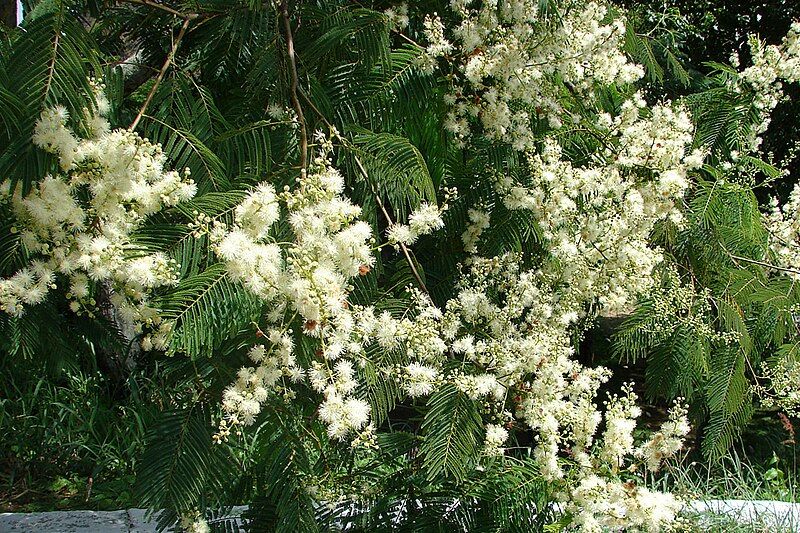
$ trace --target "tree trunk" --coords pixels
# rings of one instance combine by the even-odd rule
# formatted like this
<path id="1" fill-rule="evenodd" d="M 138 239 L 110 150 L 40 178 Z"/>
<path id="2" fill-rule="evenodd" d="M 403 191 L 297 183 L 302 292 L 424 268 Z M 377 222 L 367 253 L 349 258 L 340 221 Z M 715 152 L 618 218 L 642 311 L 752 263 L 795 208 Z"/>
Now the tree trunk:
<path id="1" fill-rule="evenodd" d="M 4 25 L 9 28 L 17 27 L 17 0 L 0 0 L 0 24 Z"/>

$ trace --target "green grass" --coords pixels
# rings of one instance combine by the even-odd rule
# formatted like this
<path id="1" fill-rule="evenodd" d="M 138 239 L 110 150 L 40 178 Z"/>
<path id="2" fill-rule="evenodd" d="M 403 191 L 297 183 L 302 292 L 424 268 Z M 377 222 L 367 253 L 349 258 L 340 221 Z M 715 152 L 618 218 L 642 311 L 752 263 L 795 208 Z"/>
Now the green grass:
<path id="1" fill-rule="evenodd" d="M 689 455 L 684 456 L 679 462 L 668 465 L 654 484 L 661 490 L 670 490 L 692 499 L 773 500 L 788 502 L 797 502 L 796 473 L 794 465 L 785 463 L 778 455 L 774 455 L 767 463 L 754 463 L 734 449 L 718 461 L 710 463 L 689 460 Z"/>
<path id="2" fill-rule="evenodd" d="M 74 509 L 110 510 L 135 506 L 133 491 L 135 463 L 142 449 L 146 427 L 156 411 L 149 396 L 133 378 L 128 381 L 125 397 L 117 398 L 102 374 L 77 371 L 64 371 L 58 378 L 39 376 L 28 377 L 19 372 L 10 379 L 3 379 L 0 394 L 0 512 L 25 512 Z"/>

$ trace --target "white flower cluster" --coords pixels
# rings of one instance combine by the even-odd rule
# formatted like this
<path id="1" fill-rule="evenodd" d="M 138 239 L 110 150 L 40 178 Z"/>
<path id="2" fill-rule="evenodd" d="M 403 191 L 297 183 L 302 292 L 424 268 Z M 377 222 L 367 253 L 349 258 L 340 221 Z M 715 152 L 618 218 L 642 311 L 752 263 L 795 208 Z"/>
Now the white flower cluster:
<path id="1" fill-rule="evenodd" d="M 474 257 L 455 297 L 446 303 L 441 313 L 419 294 L 416 299 L 420 320 L 397 327 L 399 341 L 407 345 L 421 329 L 428 343 L 444 345 L 445 351 L 461 360 L 460 370 L 446 370 L 438 350 L 421 358 L 414 352 L 411 356 L 414 375 L 424 375 L 422 381 L 432 389 L 436 383 L 451 383 L 481 405 L 487 419 L 484 450 L 487 455 L 501 454 L 512 424 L 522 424 L 534 431 L 536 444 L 532 453 L 543 476 L 557 484 L 563 482 L 568 505 L 576 524 L 591 532 L 594 519 L 608 525 L 657 530 L 673 520 L 680 507 L 674 497 L 631 487 L 614 475 L 636 458 L 642 458 L 653 471 L 680 449 L 688 427 L 685 410 L 675 409 L 657 434 L 637 448 L 633 435 L 640 412 L 634 393 L 627 388 L 622 396 L 612 398 L 604 414 L 597 406 L 598 387 L 610 377 L 606 369 L 585 367 L 575 361 L 568 331 L 576 316 L 576 304 L 564 301 L 549 288 L 550 280 L 539 271 L 521 271 L 517 255 L 490 259 Z M 614 508 L 614 522 L 602 522 L 610 505 Z M 601 481 L 606 490 L 596 493 L 585 489 Z M 600 472 L 612 472 L 611 477 L 599 478 Z M 598 431 L 603 420 L 606 428 L 600 435 Z M 564 451 L 572 458 L 564 462 Z"/>
<path id="2" fill-rule="evenodd" d="M 683 448 L 684 440 L 691 429 L 687 418 L 688 408 L 678 399 L 670 411 L 667 420 L 663 422 L 659 431 L 650 436 L 648 440 L 636 448 L 635 455 L 644 461 L 646 467 L 652 471 L 658 471 L 661 467 L 665 458 L 672 457 Z"/>
<path id="3" fill-rule="evenodd" d="M 587 533 L 600 533 L 606 531 L 664 531 L 672 524 L 683 506 L 682 502 L 669 493 L 654 492 L 644 487 L 638 486 L 633 482 L 619 483 L 608 480 L 596 475 L 589 475 L 582 479 L 570 493 L 570 499 L 565 509 L 573 518 L 573 524 L 579 531 Z"/>
<path id="4" fill-rule="evenodd" d="M 508 431 L 503 426 L 495 424 L 487 424 L 486 427 L 485 450 L 484 450 L 487 455 L 501 455 L 503 452 L 502 445 L 508 440 L 509 436 Z"/>
<path id="5" fill-rule="evenodd" d="M 592 166 L 577 167 L 563 158 L 560 145 L 553 139 L 546 139 L 541 153 L 530 155 L 531 183 L 526 187 L 517 185 L 508 177 L 501 177 L 498 186 L 508 209 L 528 209 L 536 216 L 552 259 L 543 267 L 545 272 L 563 281 L 570 299 L 590 303 L 596 298 L 604 312 L 611 314 L 623 312 L 651 285 L 653 268 L 662 260 L 660 251 L 649 245 L 648 240 L 656 222 L 669 218 L 679 223 L 681 214 L 675 207 L 688 187 L 687 172 L 703 164 L 703 155 L 701 151 L 686 152 L 692 141 L 693 125 L 686 110 L 665 105 L 653 106 L 649 117 L 641 117 L 646 103 L 638 97 L 623 104 L 620 116 L 601 115 L 598 122 L 605 127 L 608 143 Z"/>
<path id="6" fill-rule="evenodd" d="M 441 313 L 428 300 L 417 294 L 418 316 L 411 322 L 404 318 L 393 328 L 398 343 L 413 346 L 421 336 L 427 344 L 438 346 L 432 353 L 409 349 L 415 387 L 421 382 L 425 387 L 406 391 L 415 394 L 434 387 L 436 383 L 451 383 L 472 399 L 480 402 L 487 419 L 484 450 L 489 455 L 503 454 L 503 446 L 509 437 L 508 424 L 522 423 L 535 432 L 536 443 L 533 452 L 542 474 L 553 482 L 571 487 L 576 477 L 579 484 L 601 471 L 617 471 L 638 452 L 632 434 L 639 411 L 633 394 L 629 391 L 620 399 L 616 399 L 604 415 L 596 406 L 599 386 L 609 378 L 608 370 L 583 367 L 573 359 L 569 330 L 577 315 L 575 302 L 566 302 L 550 289 L 550 280 L 538 271 L 521 271 L 519 257 L 511 255 L 494 259 L 473 258 L 456 296 L 446 303 Z M 615 503 L 623 513 L 616 523 L 626 522 L 629 526 L 665 525 L 674 518 L 677 508 L 674 498 L 641 490 L 629 491 L 623 482 L 613 477 L 603 481 L 613 492 L 630 495 Z M 645 443 L 639 453 L 647 460 L 658 455 L 661 461 L 679 450 L 677 440 L 686 423 L 684 413 L 675 413 L 673 426 L 662 427 L 664 438 L 654 437 L 655 443 Z M 580 492 L 574 492 L 568 502 L 584 516 L 596 512 Z M 448 352 L 461 360 L 460 370 L 447 370 L 443 363 Z M 606 431 L 598 437 L 598 429 L 605 416 Z M 567 463 L 561 458 L 566 450 L 572 459 Z"/>
<path id="7" fill-rule="evenodd" d="M 786 269 L 800 269 L 800 183 L 793 188 L 788 200 L 782 207 L 776 198 L 772 199 L 770 212 L 765 215 L 764 222 L 769 234 L 769 244 L 775 264 Z M 789 275 L 796 279 L 800 279 L 800 274 L 790 273 Z"/>
<path id="8" fill-rule="evenodd" d="M 261 410 L 261 405 L 280 382 L 285 387 L 285 380 L 296 382 L 304 379 L 304 370 L 297 365 L 293 351 L 294 344 L 290 336 L 279 330 L 271 330 L 267 336 L 268 346 L 259 344 L 252 347 L 248 355 L 257 366 L 240 368 L 235 384 L 227 388 L 223 397 L 223 408 L 229 415 L 229 420 L 234 424 L 251 425 Z"/>
<path id="9" fill-rule="evenodd" d="M 413 398 L 430 395 L 435 389 L 438 384 L 439 373 L 437 369 L 416 362 L 412 362 L 405 367 L 406 378 L 403 382 L 403 389 L 409 397 Z"/>
<path id="10" fill-rule="evenodd" d="M 425 33 L 428 44 L 425 59 L 426 65 L 432 69 L 438 57 L 454 55 L 457 72 L 454 91 L 448 98 L 452 108 L 444 127 L 462 141 L 471 135 L 470 120 L 477 118 L 486 137 L 507 141 L 519 150 L 532 148 L 534 140 L 530 125 L 532 118 L 544 117 L 556 128 L 561 124 L 563 111 L 558 99 L 565 85 L 582 98 L 590 98 L 597 84 L 630 83 L 643 77 L 643 68 L 630 63 L 622 50 L 625 32 L 624 20 L 617 18 L 605 24 L 610 9 L 598 2 L 571 2 L 568 8 L 560 7 L 557 13 L 540 12 L 542 4 L 537 0 L 516 0 L 512 2 L 474 2 L 470 0 L 451 0 L 450 7 L 459 22 L 452 32 L 452 42 L 447 39 L 442 23 L 436 18 L 426 19 Z"/>
<path id="11" fill-rule="evenodd" d="M 19 187 L 12 191 L 7 185 L 2 196 L 11 202 L 22 244 L 34 258 L 27 266 L 8 279 L 0 280 L 0 310 L 19 316 L 24 312 L 24 305 L 39 304 L 56 284 L 57 275 L 67 278 L 72 310 L 91 313 L 94 305 L 91 284 L 95 282 L 108 283 L 114 291 L 111 300 L 123 320 L 139 333 L 144 324 L 153 328 L 153 335 L 143 338 L 148 347 L 164 348 L 170 329 L 169 324 L 162 322 L 154 309 L 147 305 L 147 295 L 153 288 L 177 283 L 176 263 L 160 253 L 143 256 L 130 249 L 130 234 L 150 216 L 166 207 L 173 206 L 194 196 L 196 187 L 187 170 L 183 175 L 165 169 L 166 158 L 160 147 L 128 130 L 111 130 L 102 115 L 109 109 L 101 85 L 96 85 L 97 111 L 85 110 L 85 120 L 92 135 L 85 139 L 78 139 L 67 126 L 68 112 L 62 107 L 45 110 L 36 125 L 33 141 L 36 145 L 57 155 L 62 172 L 56 175 L 49 175 L 35 185 L 30 193 L 24 196 Z"/>
<path id="12" fill-rule="evenodd" d="M 800 22 L 795 22 L 791 26 L 789 31 L 780 45 L 770 45 L 766 46 L 753 35 L 750 39 L 750 53 L 753 64 L 743 70 L 740 74 L 741 84 L 736 89 L 741 89 L 745 86 L 752 90 L 754 97 L 754 105 L 761 114 L 762 122 L 758 125 L 748 148 L 755 150 L 761 145 L 761 138 L 756 135 L 763 133 L 768 128 L 770 121 L 770 114 L 783 98 L 783 88 L 781 80 L 791 83 L 800 81 Z M 734 66 L 738 66 L 738 57 L 734 55 L 731 59 Z"/>
<path id="13" fill-rule="evenodd" d="M 182 531 L 186 533 L 211 533 L 211 529 L 208 523 L 202 515 L 198 511 L 183 514 L 180 518 L 180 526 Z"/>
<path id="14" fill-rule="evenodd" d="M 426 53 L 422 60 L 424 69 L 432 73 L 436 63 L 435 59 L 446 55 L 452 52 L 453 48 L 452 44 L 445 36 L 445 29 L 441 20 L 435 13 L 433 16 L 427 15 L 424 21 L 424 31 L 428 44 L 425 51 Z"/>
<path id="15" fill-rule="evenodd" d="M 550 280 L 537 271 L 520 271 L 518 256 L 509 255 L 493 259 L 473 258 L 455 296 L 440 311 L 423 293 L 412 291 L 413 313 L 398 319 L 386 312 L 376 315 L 373 309 L 353 306 L 341 311 L 328 334 L 331 343 L 320 348 L 320 361 L 314 361 L 306 373 L 312 388 L 324 394 L 319 417 L 328 425 L 330 436 L 340 438 L 368 424 L 368 410 L 349 394 L 358 388 L 358 375 L 349 359 L 367 360 L 371 343 L 396 357 L 405 357 L 404 366 L 377 367 L 381 374 L 397 380 L 401 390 L 410 398 L 427 396 L 447 382 L 481 405 L 487 419 L 485 447 L 486 454 L 500 454 L 508 436 L 507 423 L 524 423 L 537 434 L 534 455 L 544 476 L 556 483 L 602 470 L 617 471 L 636 451 L 632 434 L 639 411 L 631 391 L 612 401 L 605 415 L 606 429 L 598 446 L 594 446 L 604 414 L 597 408 L 598 387 L 609 378 L 608 370 L 587 368 L 574 360 L 569 330 L 577 315 L 575 303 L 565 301 L 548 289 Z M 657 449 L 664 459 L 678 450 L 666 445 Z M 454 370 L 446 363 L 452 356 L 463 362 Z M 565 449 L 573 459 L 568 463 L 561 458 Z M 653 443 L 642 449 L 657 448 Z"/>
<path id="16" fill-rule="evenodd" d="M 235 210 L 234 224 L 229 227 L 218 222 L 209 231 L 215 251 L 231 276 L 273 307 L 268 319 L 277 327 L 266 336 L 270 346 L 257 345 L 251 349 L 250 357 L 257 366 L 240 369 L 237 381 L 226 390 L 223 405 L 230 424 L 251 425 L 270 393 L 281 391 L 288 400 L 294 396 L 291 385 L 305 380 L 325 398 L 319 409 L 319 418 L 328 425 L 330 437 L 341 438 L 365 427 L 369 419 L 370 405 L 353 396 L 356 386 L 352 358 L 361 354 L 361 345 L 350 341 L 348 325 L 352 329 L 353 317 L 347 301 L 350 278 L 368 273 L 375 260 L 371 251 L 371 228 L 366 222 L 356 220 L 362 210 L 342 196 L 344 182 L 340 173 L 328 163 L 330 143 L 324 141 L 319 154 L 314 160 L 307 176 L 301 179 L 295 191 L 285 190 L 280 196 L 269 183 L 262 183 L 253 190 Z M 284 322 L 287 312 L 302 319 L 304 334 L 320 339 L 319 358 L 310 368 L 300 368 L 293 354 L 292 332 Z M 281 203 L 293 235 L 291 242 L 277 242 L 271 231 L 281 215 Z"/>
<path id="17" fill-rule="evenodd" d="M 402 4 L 388 8 L 383 12 L 386 16 L 390 25 L 394 29 L 405 29 L 409 24 L 408 3 L 400 3 Z"/>
<path id="18" fill-rule="evenodd" d="M 637 397 L 632 391 L 630 386 L 626 386 L 622 397 L 614 396 L 608 403 L 606 411 L 606 427 L 600 457 L 615 470 L 621 467 L 625 458 L 634 451 L 634 443 L 633 432 L 636 426 L 636 421 L 641 415 L 641 410 L 637 404 Z"/>
<path id="19" fill-rule="evenodd" d="M 435 205 L 423 203 L 409 215 L 408 224 L 394 223 L 387 228 L 387 235 L 388 241 L 392 244 L 401 244 L 410 245 L 416 242 L 419 237 L 425 235 L 429 234 L 444 227 L 444 223 L 441 216 L 441 210 Z"/>
<path id="20" fill-rule="evenodd" d="M 486 211 L 479 209 L 469 208 L 467 213 L 469 221 L 468 225 L 461 238 L 464 245 L 464 251 L 471 254 L 477 253 L 477 245 L 484 230 L 490 226 L 490 216 Z"/>
<path id="21" fill-rule="evenodd" d="M 248 263 L 259 252 L 234 253 L 225 240 L 253 224 L 243 218 L 236 227 L 217 231 L 218 250 L 231 272 L 279 309 L 286 309 L 300 315 L 304 334 L 319 340 L 315 359 L 305 368 L 292 356 L 288 324 L 264 334 L 269 343 L 252 348 L 250 355 L 257 367 L 241 369 L 238 380 L 226 391 L 223 406 L 228 416 L 221 430 L 223 437 L 229 423 L 250 424 L 271 392 L 290 400 L 295 394 L 293 387 L 304 382 L 320 395 L 318 417 L 327 427 L 330 438 L 343 439 L 356 432 L 354 443 L 368 440 L 357 433 L 372 434 L 369 404 L 362 399 L 360 368 L 369 361 L 379 375 L 394 380 L 408 398 L 425 397 L 447 383 L 481 404 L 486 421 L 485 454 L 501 455 L 512 424 L 523 423 L 536 433 L 534 454 L 544 476 L 556 483 L 565 483 L 565 495 L 576 477 L 583 485 L 597 472 L 615 470 L 633 456 L 636 408 L 610 409 L 606 416 L 607 429 L 599 446 L 594 445 L 604 415 L 597 407 L 598 388 L 609 376 L 608 370 L 586 368 L 574 360 L 569 331 L 582 304 L 566 300 L 551 290 L 552 278 L 541 271 L 521 271 L 519 257 L 511 255 L 490 259 L 473 257 L 455 296 L 440 309 L 423 293 L 411 290 L 413 307 L 400 319 L 369 307 L 346 305 L 348 277 L 358 275 L 338 253 L 337 236 L 356 225 L 348 203 L 337 195 L 341 187 L 325 188 L 334 171 L 321 159 L 296 192 L 282 194 L 295 235 L 283 263 Z M 669 505 L 650 509 L 656 497 L 642 493 L 620 501 L 634 523 L 662 523 L 674 515 Z M 293 285 L 307 282 L 320 305 L 311 308 L 296 296 Z M 247 216 L 270 221 L 276 211 L 263 205 L 253 210 L 252 196 L 245 200 Z M 338 285 L 315 285 L 317 267 L 337 273 Z M 591 514 L 595 512 L 581 491 L 573 493 L 569 503 Z M 370 262 L 358 252 L 368 235 L 347 246 L 354 260 Z M 348 215 L 317 221 L 329 212 L 333 201 Z M 613 477 L 604 481 L 617 493 L 625 492 L 622 482 Z M 275 242 L 267 244 L 236 237 L 248 246 L 282 246 Z M 371 360 L 371 346 L 392 357 Z M 322 229 L 309 241 L 304 233 L 319 225 Z M 262 190 L 256 193 L 271 205 L 274 199 Z M 259 227 L 255 233 L 269 240 L 269 232 Z M 463 363 L 455 367 L 446 363 L 454 357 Z M 625 406 L 633 406 L 633 397 L 628 393 Z M 277 327 L 285 317 L 271 316 Z M 568 451 L 572 459 L 564 462 L 563 451 Z M 292 257 L 303 257 L 308 263 L 299 263 Z"/>
<path id="22" fill-rule="evenodd" d="M 762 367 L 763 377 L 769 382 L 769 386 L 755 386 L 754 390 L 759 395 L 762 406 L 766 408 L 776 407 L 782 409 L 791 416 L 800 416 L 800 363 L 791 355 L 784 355 L 771 364 L 764 363 Z"/>
<path id="23" fill-rule="evenodd" d="M 738 342 L 739 334 L 731 331 L 719 332 L 712 327 L 710 318 L 712 311 L 711 303 L 712 297 L 709 288 L 699 288 L 695 285 L 683 283 L 675 265 L 659 268 L 656 278 L 656 282 L 648 293 L 647 298 L 651 307 L 648 320 L 640 326 L 642 332 L 661 342 L 665 341 L 679 328 L 685 328 L 699 338 L 712 342 L 728 344 Z"/>
<path id="24" fill-rule="evenodd" d="M 295 239 L 288 243 L 277 243 L 269 231 L 280 216 L 279 198 L 271 184 L 262 183 L 236 208 L 234 225 L 229 228 L 218 222 L 210 232 L 215 251 L 225 264 L 232 278 L 241 282 L 264 300 L 274 303 L 277 317 L 289 306 L 306 320 L 308 331 L 317 331 L 344 310 L 348 279 L 368 271 L 374 262 L 370 247 L 371 227 L 363 221 L 355 221 L 362 210 L 341 196 L 344 185 L 342 175 L 322 158 L 316 161 L 317 166 L 294 192 L 285 191 L 280 197 L 286 208 L 288 220 Z"/>

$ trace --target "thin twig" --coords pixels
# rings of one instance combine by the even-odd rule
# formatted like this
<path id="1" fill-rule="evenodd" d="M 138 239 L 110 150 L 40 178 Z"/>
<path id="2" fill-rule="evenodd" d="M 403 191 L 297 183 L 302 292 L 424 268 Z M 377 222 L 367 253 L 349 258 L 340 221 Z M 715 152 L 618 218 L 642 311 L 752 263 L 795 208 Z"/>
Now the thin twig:
<path id="1" fill-rule="evenodd" d="M 369 185 L 372 191 L 377 204 L 381 210 L 387 222 L 391 225 L 393 221 L 385 207 L 376 189 L 363 165 L 357 156 L 354 156 L 354 159 L 365 180 Z M 404 243 L 398 243 L 421 290 L 429 295 L 429 292 L 418 271 L 411 256 L 410 252 Z M 325 117 L 321 112 L 305 94 L 301 92 L 301 94 L 307 103 L 319 116 L 329 129 L 334 127 Z M 350 144 L 345 138 L 341 138 L 345 143 Z"/>
<path id="2" fill-rule="evenodd" d="M 357 156 L 354 156 L 354 160 L 365 179 L 371 188 L 377 204 L 382 212 L 388 223 L 392 225 L 392 220 L 373 184 L 370 180 L 367 172 Z M 408 249 L 404 243 L 398 242 L 399 246 L 405 257 L 414 277 L 419 285 L 420 289 L 427 294 L 430 294 L 427 288 L 415 266 L 414 262 Z"/>
<path id="3" fill-rule="evenodd" d="M 187 20 L 191 20 L 195 19 L 199 17 L 199 15 L 194 13 L 187 14 L 176 10 L 166 5 L 151 1 L 152 0 L 121 0 L 124 2 L 147 6 L 152 7 L 159 9 L 183 19 Z"/>
<path id="4" fill-rule="evenodd" d="M 51 61 L 48 67 L 48 72 L 46 84 L 44 91 L 43 100 L 46 100 L 51 87 L 52 81 L 54 77 L 55 73 L 55 67 L 58 55 L 58 51 L 60 39 L 60 32 L 56 31 L 54 36 L 53 45 L 53 56 Z"/>
<path id="5" fill-rule="evenodd" d="M 184 36 L 191 19 L 185 18 L 179 33 L 160 71 L 153 86 L 150 91 L 143 105 L 129 129 L 130 130 L 134 130 L 138 124 L 148 107 L 158 87 L 162 81 L 167 70 L 174 59 L 175 54 L 179 44 Z"/>
<path id="6" fill-rule="evenodd" d="M 301 179 L 306 177 L 307 169 L 307 162 L 308 140 L 305 120 L 298 96 L 298 76 L 294 45 L 288 9 L 288 0 L 282 0 L 280 6 L 284 29 L 286 34 L 287 54 L 289 63 L 291 79 L 290 92 L 292 103 L 299 122 L 300 130 L 300 157 Z"/>
<path id="7" fill-rule="evenodd" d="M 767 268 L 779 271 L 796 274 L 800 274 L 800 270 L 784 267 L 748 258 L 735 255 L 728 252 L 729 257 L 735 261 L 741 261 L 761 266 Z"/>

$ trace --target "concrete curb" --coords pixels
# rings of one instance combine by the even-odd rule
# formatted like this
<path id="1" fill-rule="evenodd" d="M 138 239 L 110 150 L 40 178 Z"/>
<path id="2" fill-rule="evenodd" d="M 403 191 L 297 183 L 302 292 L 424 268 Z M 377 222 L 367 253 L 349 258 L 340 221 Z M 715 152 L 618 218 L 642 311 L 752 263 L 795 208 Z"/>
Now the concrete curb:
<path id="1" fill-rule="evenodd" d="M 102 533 L 131 532 L 156 532 L 155 523 L 150 526 L 143 522 L 139 523 L 135 520 L 133 512 L 139 510 L 122 510 L 120 511 L 63 511 L 28 513 L 6 513 L 0 514 L 0 532 L 20 532 L 37 531 L 45 533 L 70 532 Z M 141 515 L 142 521 L 145 515 L 142 511 Z"/>
<path id="2" fill-rule="evenodd" d="M 755 524 L 766 527 L 774 528 L 780 531 L 800 531 L 800 503 L 794 503 L 778 501 L 760 500 L 709 500 L 690 502 L 687 507 L 693 512 L 700 514 L 708 514 L 725 515 L 734 519 L 738 522 L 744 524 Z"/>
<path id="3" fill-rule="evenodd" d="M 155 517 L 151 520 L 145 518 L 146 509 L 128 509 L 116 511 L 65 511 L 26 513 L 0 513 L 0 533 L 31 532 L 56 533 L 155 533 L 157 528 Z M 240 517 L 247 507 L 243 506 L 237 506 L 232 509 L 229 515 L 222 516 L 210 522 L 215 523 L 234 519 L 241 525 Z"/>

